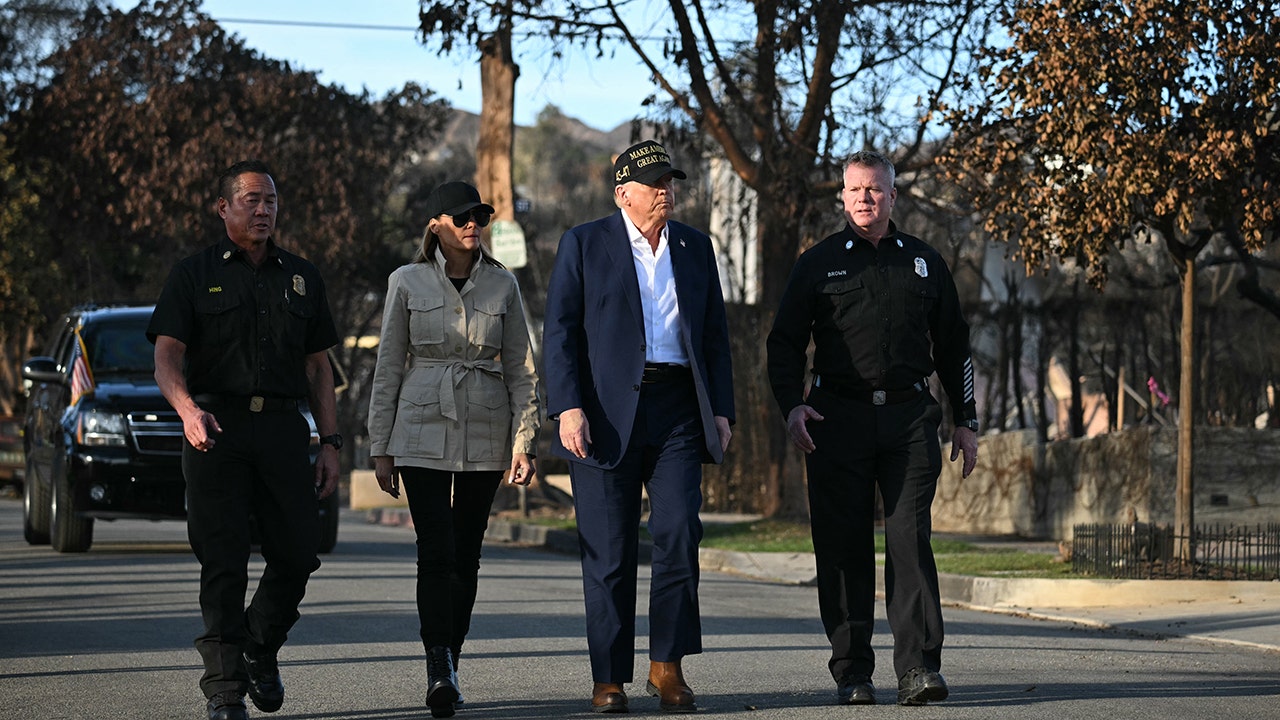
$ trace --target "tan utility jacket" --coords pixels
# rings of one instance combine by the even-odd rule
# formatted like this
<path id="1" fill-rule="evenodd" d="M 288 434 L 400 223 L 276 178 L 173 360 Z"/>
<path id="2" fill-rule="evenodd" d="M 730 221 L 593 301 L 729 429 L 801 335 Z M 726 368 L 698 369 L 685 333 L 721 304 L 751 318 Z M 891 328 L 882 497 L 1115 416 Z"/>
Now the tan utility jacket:
<path id="1" fill-rule="evenodd" d="M 508 470 L 513 453 L 535 454 L 540 420 L 539 387 L 517 280 L 509 271 L 478 260 L 460 294 L 446 276 L 443 257 L 437 252 L 436 263 L 412 263 L 396 269 L 389 278 L 368 417 L 371 456 L 393 456 L 396 465 L 455 471 Z"/>

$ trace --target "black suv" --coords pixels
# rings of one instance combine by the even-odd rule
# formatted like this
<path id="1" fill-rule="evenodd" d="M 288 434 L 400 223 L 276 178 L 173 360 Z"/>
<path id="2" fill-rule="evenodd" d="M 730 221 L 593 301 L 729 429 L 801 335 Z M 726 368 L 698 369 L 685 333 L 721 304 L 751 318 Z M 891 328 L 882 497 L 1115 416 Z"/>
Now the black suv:
<path id="1" fill-rule="evenodd" d="M 24 537 L 30 545 L 50 543 L 58 552 L 83 552 L 92 545 L 94 519 L 186 519 L 185 484 L 181 469 L 183 427 L 180 418 L 163 397 L 154 379 L 154 349 L 145 334 L 154 306 L 83 306 L 70 311 L 53 334 L 46 356 L 30 358 L 22 367 L 23 378 L 29 385 L 25 430 Z M 321 501 L 322 552 L 331 552 L 336 542 L 338 518 L 338 492 Z M 78 331 L 83 343 L 93 387 L 71 403 Z M 314 423 L 308 411 L 305 416 L 312 427 L 313 458 L 319 447 Z"/>

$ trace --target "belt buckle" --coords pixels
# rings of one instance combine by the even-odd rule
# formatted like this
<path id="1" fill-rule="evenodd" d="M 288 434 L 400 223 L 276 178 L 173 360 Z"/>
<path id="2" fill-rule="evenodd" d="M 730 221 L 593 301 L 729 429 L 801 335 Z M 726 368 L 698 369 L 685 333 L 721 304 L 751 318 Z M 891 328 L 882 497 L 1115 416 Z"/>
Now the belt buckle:
<path id="1" fill-rule="evenodd" d="M 886 391 L 882 390 L 875 390 L 872 394 L 872 404 L 878 406 L 886 404 L 887 398 Z"/>
<path id="2" fill-rule="evenodd" d="M 249 409 L 252 412 L 257 413 L 262 411 L 264 406 L 264 398 L 261 396 L 253 396 L 250 398 Z"/>

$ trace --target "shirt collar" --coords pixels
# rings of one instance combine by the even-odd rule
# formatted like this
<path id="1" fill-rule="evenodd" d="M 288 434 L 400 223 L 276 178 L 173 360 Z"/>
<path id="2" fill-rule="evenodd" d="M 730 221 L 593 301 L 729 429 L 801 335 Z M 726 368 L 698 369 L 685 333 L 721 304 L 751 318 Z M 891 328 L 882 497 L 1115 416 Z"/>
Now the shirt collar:
<path id="1" fill-rule="evenodd" d="M 647 248 L 649 247 L 649 242 L 624 211 L 620 209 L 619 211 L 623 219 L 624 225 L 628 234 L 628 239 L 631 245 L 636 246 L 642 245 Z M 659 249 L 667 243 L 669 231 L 669 223 L 664 223 L 660 232 Z"/>
<path id="2" fill-rule="evenodd" d="M 220 260 L 225 264 L 234 260 L 244 254 L 243 250 L 232 242 L 229 237 L 223 236 L 217 244 L 215 252 Z M 267 241 L 267 250 L 266 257 L 274 259 L 277 265 L 283 266 L 284 262 L 273 239 L 269 238 Z"/>
<path id="3" fill-rule="evenodd" d="M 878 247 L 901 247 L 900 242 L 896 241 L 898 234 L 898 230 L 895 223 L 891 220 L 885 234 L 880 239 L 880 243 Z M 870 247 L 871 242 L 855 231 L 852 225 L 847 224 L 845 230 L 854 244 L 845 249 L 849 249 L 864 244 Z"/>

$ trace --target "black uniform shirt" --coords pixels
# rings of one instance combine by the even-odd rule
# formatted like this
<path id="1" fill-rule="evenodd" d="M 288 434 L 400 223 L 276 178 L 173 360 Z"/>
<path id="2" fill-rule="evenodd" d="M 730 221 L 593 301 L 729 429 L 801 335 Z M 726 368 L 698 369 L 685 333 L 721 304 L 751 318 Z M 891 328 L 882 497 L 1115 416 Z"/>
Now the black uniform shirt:
<path id="1" fill-rule="evenodd" d="M 891 222 L 888 233 L 876 247 L 847 227 L 804 252 L 795 264 L 767 341 L 769 379 L 784 416 L 803 401 L 805 353 L 812 335 L 814 346 L 813 372 L 833 384 L 861 390 L 902 390 L 931 375 L 935 369 L 951 401 L 955 422 L 976 418 L 968 326 L 962 315 L 953 278 L 941 256 L 921 239 L 899 232 Z"/>
<path id="2" fill-rule="evenodd" d="M 189 393 L 307 399 L 309 387 L 305 372 L 305 356 L 331 348 L 338 341 L 319 271 L 310 262 L 279 248 L 270 240 L 266 259 L 255 269 L 242 251 L 224 236 L 220 241 L 174 265 L 159 298 L 147 332 L 153 343 L 158 334 L 172 337 L 186 344 L 184 371 Z"/>

